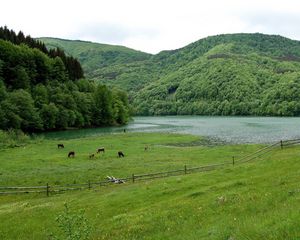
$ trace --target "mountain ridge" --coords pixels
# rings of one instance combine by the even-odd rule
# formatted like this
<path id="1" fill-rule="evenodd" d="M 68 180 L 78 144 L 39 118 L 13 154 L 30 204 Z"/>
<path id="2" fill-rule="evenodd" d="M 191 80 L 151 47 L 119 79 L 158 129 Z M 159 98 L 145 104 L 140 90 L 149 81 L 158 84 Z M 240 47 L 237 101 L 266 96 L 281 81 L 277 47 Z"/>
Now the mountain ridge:
<path id="1" fill-rule="evenodd" d="M 163 51 L 155 55 L 148 55 L 139 60 L 130 59 L 126 61 L 112 61 L 87 72 L 87 76 L 97 82 L 120 87 L 128 91 L 131 102 L 135 109 L 136 114 L 143 115 L 173 115 L 178 114 L 223 115 L 253 115 L 300 116 L 300 97 L 300 79 L 300 42 L 277 35 L 239 33 L 237 34 L 222 34 L 201 39 L 179 49 Z"/>
<path id="2" fill-rule="evenodd" d="M 150 56 L 149 54 L 129 48 L 119 45 L 114 45 L 98 43 L 93 42 L 89 41 L 77 40 L 71 40 L 56 38 L 36 38 L 45 43 L 48 48 L 56 48 L 56 47 L 64 49 L 69 55 L 76 56 L 82 64 L 84 69 L 87 74 L 95 68 L 104 66 L 108 64 L 115 63 L 124 63 L 128 61 L 137 61 L 142 60 Z"/>

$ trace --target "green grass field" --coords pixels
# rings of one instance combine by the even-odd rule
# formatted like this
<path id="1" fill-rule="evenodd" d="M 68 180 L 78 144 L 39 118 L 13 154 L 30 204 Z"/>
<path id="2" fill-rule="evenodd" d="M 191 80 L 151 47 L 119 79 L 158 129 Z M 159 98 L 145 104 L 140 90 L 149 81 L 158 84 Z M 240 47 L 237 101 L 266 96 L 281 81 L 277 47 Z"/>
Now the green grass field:
<path id="1" fill-rule="evenodd" d="M 65 202 L 73 212 L 83 208 L 92 229 L 90 239 L 221 239 L 227 240 L 248 239 L 300 239 L 300 186 L 299 182 L 300 150 L 298 146 L 275 150 L 249 163 L 233 166 L 209 172 L 191 174 L 149 181 L 99 187 L 88 190 L 69 192 L 62 194 L 52 194 L 48 197 L 44 194 L 33 194 L 0 196 L 0 239 L 52 239 L 49 235 L 63 236 L 55 219 L 64 209 Z M 208 146 L 202 145 L 198 137 L 187 135 L 127 133 L 88 138 L 60 141 L 45 140 L 34 142 L 18 148 L 1 149 L 0 154 L 0 186 L 31 185 L 82 183 L 92 180 L 103 180 L 105 176 L 126 177 L 133 173 L 138 174 L 181 169 L 185 165 L 191 167 L 231 161 L 232 156 L 243 156 L 263 147 L 259 145 L 238 145 Z M 106 148 L 105 154 L 98 155 L 94 160 L 87 157 L 101 146 Z M 76 158 L 67 159 L 67 153 L 71 150 L 76 151 Z M 120 150 L 124 152 L 126 158 L 118 158 L 116 153 Z M 65 145 L 65 149 L 57 149 L 57 142 Z M 144 151 L 144 145 L 149 145 L 149 151 Z"/>

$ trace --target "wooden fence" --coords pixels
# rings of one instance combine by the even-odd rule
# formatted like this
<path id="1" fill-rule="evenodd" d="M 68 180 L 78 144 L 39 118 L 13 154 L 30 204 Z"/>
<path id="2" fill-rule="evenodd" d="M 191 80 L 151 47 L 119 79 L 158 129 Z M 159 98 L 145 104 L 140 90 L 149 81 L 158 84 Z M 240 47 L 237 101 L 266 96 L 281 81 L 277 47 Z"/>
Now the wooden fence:
<path id="1" fill-rule="evenodd" d="M 282 149 L 285 147 L 292 146 L 300 143 L 300 139 L 295 139 L 291 140 L 280 141 L 260 149 L 255 152 L 239 158 L 233 156 L 231 160 L 227 162 L 196 167 L 188 168 L 186 165 L 181 169 L 163 172 L 152 173 L 146 174 L 133 174 L 129 177 L 118 179 L 127 182 L 145 181 L 154 179 L 158 178 L 162 178 L 187 174 L 198 172 L 205 172 L 214 170 L 222 168 L 226 166 L 238 164 L 246 163 L 253 160 L 258 158 L 270 152 L 276 148 L 276 147 L 280 147 Z M 13 187 L 5 186 L 0 186 L 0 195 L 16 194 L 33 193 L 43 193 L 48 196 L 52 193 L 59 193 L 67 191 L 90 189 L 97 187 L 106 186 L 114 183 L 108 180 L 96 182 L 90 181 L 86 183 L 77 184 L 55 185 L 51 185 L 47 184 L 43 186 L 17 186 Z"/>

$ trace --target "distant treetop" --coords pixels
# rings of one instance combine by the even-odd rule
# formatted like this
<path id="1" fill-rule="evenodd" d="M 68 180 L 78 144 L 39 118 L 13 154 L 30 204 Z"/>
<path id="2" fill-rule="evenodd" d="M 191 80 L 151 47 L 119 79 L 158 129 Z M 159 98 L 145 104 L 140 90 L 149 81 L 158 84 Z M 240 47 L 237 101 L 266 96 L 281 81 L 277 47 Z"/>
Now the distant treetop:
<path id="1" fill-rule="evenodd" d="M 48 50 L 43 42 L 40 41 L 32 38 L 28 35 L 26 37 L 22 31 L 21 31 L 17 34 L 12 30 L 8 29 L 5 25 L 4 27 L 0 27 L 0 39 L 6 40 L 11 42 L 16 45 L 25 44 L 31 48 L 36 48 L 38 49 L 47 55 L 52 58 L 59 57 L 61 58 L 63 62 L 68 73 L 69 77 L 71 80 L 75 80 L 80 79 L 84 77 L 84 73 L 82 68 L 81 65 L 77 59 L 71 56 L 66 56 L 65 52 L 61 49 L 57 48 Z"/>

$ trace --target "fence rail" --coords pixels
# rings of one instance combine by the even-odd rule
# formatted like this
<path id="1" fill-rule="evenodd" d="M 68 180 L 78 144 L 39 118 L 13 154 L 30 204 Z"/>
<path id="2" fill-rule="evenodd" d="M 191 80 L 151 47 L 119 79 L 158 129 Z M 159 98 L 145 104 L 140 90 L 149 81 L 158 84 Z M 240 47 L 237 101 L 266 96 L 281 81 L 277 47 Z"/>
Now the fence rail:
<path id="1" fill-rule="evenodd" d="M 282 142 L 282 146 L 289 146 L 293 145 L 300 144 L 300 139 L 295 139 L 291 140 L 281 141 Z"/>
<path id="2" fill-rule="evenodd" d="M 241 158 L 234 162 L 238 164 L 242 163 L 245 163 L 253 160 L 257 158 L 262 156 L 271 151 L 276 147 L 281 145 L 281 142 L 278 142 L 263 148 L 253 153 Z"/>
<path id="3" fill-rule="evenodd" d="M 0 190 L 5 189 L 39 189 L 48 187 L 46 186 L 34 186 L 30 187 L 26 186 L 22 187 L 18 186 L 19 187 L 12 187 L 6 186 L 8 187 L 3 186 L 5 187 L 0 187 Z"/>
<path id="4" fill-rule="evenodd" d="M 232 165 L 246 163 L 264 155 L 270 152 L 276 148 L 280 146 L 281 150 L 284 147 L 300 144 L 300 139 L 294 139 L 290 140 L 280 141 L 262 148 L 256 151 L 255 152 L 239 158 L 233 156 L 231 161 L 220 163 L 189 168 L 185 165 L 182 169 L 173 170 L 169 171 L 152 173 L 146 174 L 141 174 L 135 175 L 133 173 L 131 177 L 117 178 L 121 180 L 129 182 L 132 181 L 133 183 L 136 181 L 145 181 L 153 179 L 189 174 L 196 172 L 204 172 L 211 171 L 222 168 L 228 165 Z M 87 189 L 91 189 L 97 187 L 106 186 L 114 183 L 110 182 L 112 181 L 107 180 L 105 181 L 101 181 L 95 182 L 89 181 L 86 183 L 73 184 L 57 185 L 51 185 L 47 184 L 43 186 L 0 186 L 0 195 L 18 194 L 35 193 L 46 193 L 47 197 L 52 193 L 58 193 L 68 191 L 82 190 Z"/>

